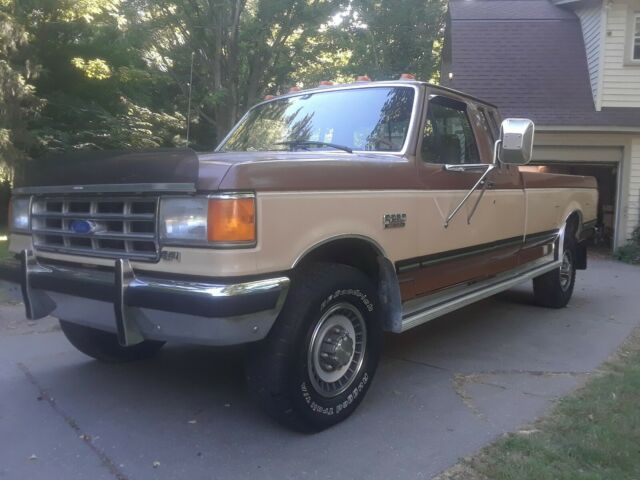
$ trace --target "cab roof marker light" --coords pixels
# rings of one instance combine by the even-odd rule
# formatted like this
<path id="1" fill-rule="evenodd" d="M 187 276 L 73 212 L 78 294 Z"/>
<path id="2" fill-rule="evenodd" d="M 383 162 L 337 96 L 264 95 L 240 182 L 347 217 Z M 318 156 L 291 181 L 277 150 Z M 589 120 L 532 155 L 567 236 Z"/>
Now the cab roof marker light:
<path id="1" fill-rule="evenodd" d="M 275 98 L 275 96 L 273 95 L 265 95 L 264 98 L 265 101 L 271 100 Z"/>
<path id="2" fill-rule="evenodd" d="M 360 75 L 356 77 L 356 82 L 370 82 L 371 80 L 369 76 L 365 75 Z"/>
<path id="3" fill-rule="evenodd" d="M 402 73 L 399 78 L 399 80 L 415 80 L 416 78 L 414 74 L 408 73 Z"/>
<path id="4" fill-rule="evenodd" d="M 300 92 L 301 90 L 301 88 L 297 86 L 292 86 L 288 91 L 289 93 Z"/>

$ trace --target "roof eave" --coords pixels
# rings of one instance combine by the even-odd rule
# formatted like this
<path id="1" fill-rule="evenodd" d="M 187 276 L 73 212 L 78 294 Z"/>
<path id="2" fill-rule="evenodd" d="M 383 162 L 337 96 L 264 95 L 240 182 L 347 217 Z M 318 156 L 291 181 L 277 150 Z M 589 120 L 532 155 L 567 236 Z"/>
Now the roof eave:
<path id="1" fill-rule="evenodd" d="M 592 133 L 596 132 L 609 133 L 640 133 L 640 126 L 620 126 L 604 125 L 606 126 L 584 125 L 581 126 L 577 125 L 546 125 L 536 124 L 536 130 L 542 132 L 588 132 Z"/>

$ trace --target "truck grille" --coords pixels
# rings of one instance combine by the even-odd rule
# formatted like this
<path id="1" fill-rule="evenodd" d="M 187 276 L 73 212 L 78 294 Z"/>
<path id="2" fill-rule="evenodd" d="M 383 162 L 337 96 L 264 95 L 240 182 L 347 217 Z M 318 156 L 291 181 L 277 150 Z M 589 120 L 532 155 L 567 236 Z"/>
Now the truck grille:
<path id="1" fill-rule="evenodd" d="M 37 250 L 110 258 L 120 258 L 152 261 L 158 259 L 159 251 L 157 236 L 157 214 L 159 201 L 157 197 L 132 198 L 110 197 L 66 197 L 34 198 L 32 204 L 32 218 L 31 223 L 34 245 Z"/>

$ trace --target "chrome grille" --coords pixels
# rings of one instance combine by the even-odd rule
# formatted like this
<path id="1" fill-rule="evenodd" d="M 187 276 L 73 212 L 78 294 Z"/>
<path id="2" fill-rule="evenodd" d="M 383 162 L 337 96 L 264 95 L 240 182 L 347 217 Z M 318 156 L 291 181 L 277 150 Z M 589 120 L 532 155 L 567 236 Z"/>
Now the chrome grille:
<path id="1" fill-rule="evenodd" d="M 32 204 L 31 226 L 35 248 L 39 250 L 109 258 L 121 258 L 152 261 L 158 259 L 157 221 L 158 197 L 140 197 L 136 198 L 95 196 L 97 197 L 64 197 L 34 198 Z"/>

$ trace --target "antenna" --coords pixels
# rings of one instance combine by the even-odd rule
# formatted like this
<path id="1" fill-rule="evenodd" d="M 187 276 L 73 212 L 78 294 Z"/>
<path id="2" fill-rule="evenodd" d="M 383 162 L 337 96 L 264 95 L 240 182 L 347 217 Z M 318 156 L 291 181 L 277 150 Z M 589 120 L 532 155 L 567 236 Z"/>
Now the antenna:
<path id="1" fill-rule="evenodd" d="M 186 120 L 186 148 L 190 147 L 189 146 L 190 128 L 190 114 L 191 110 L 192 90 L 193 72 L 194 60 L 194 56 L 195 52 L 192 52 L 191 56 L 190 75 L 190 79 L 188 85 L 189 89 L 188 94 L 188 110 Z"/>

